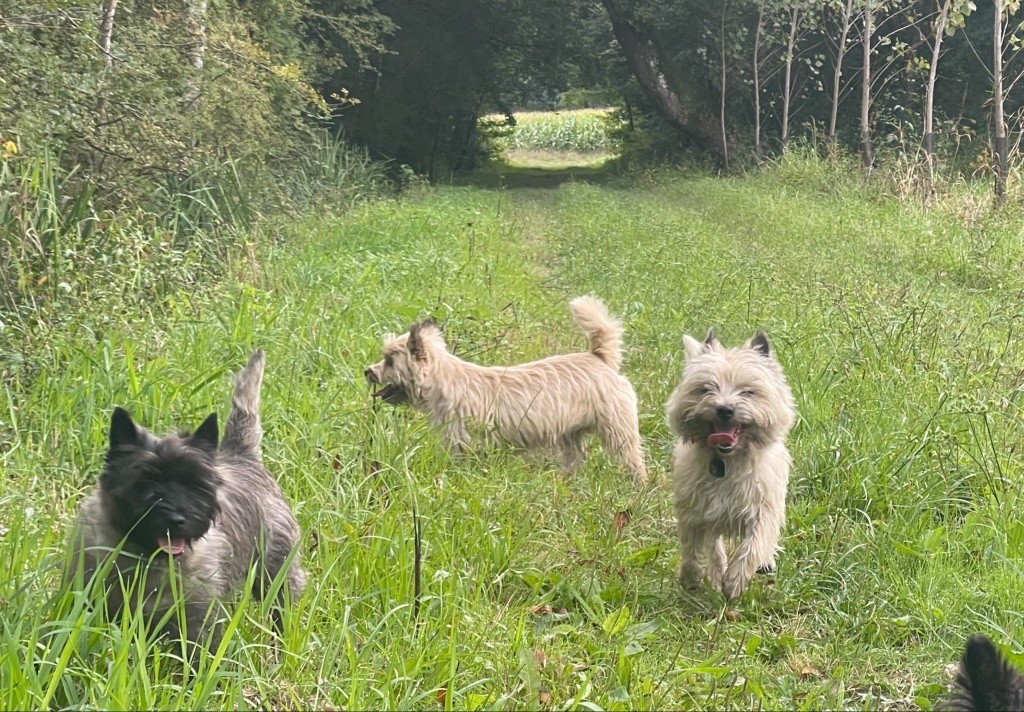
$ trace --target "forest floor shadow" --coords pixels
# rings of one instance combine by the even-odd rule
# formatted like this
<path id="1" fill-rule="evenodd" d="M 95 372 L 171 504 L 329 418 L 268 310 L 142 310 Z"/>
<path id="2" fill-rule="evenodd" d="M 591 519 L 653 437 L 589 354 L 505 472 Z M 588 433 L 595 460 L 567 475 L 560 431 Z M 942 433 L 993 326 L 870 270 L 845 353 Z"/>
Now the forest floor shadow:
<path id="1" fill-rule="evenodd" d="M 546 189 L 556 188 L 567 182 L 579 182 L 598 183 L 608 180 L 615 172 L 611 169 L 615 156 L 608 154 L 590 154 L 570 152 L 538 151 L 520 151 L 513 154 L 504 156 L 471 173 L 455 178 L 456 184 L 492 189 L 515 189 L 519 188 Z"/>

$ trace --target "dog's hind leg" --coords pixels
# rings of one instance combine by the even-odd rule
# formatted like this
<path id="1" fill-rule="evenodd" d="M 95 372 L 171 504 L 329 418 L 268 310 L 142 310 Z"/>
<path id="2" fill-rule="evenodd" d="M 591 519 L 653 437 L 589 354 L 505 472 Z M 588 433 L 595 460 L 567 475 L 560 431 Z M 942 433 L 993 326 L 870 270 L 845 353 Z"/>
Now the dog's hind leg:
<path id="1" fill-rule="evenodd" d="M 573 474 L 578 468 L 585 457 L 585 450 L 584 443 L 585 433 L 582 431 L 576 431 L 559 438 L 558 445 L 562 455 L 563 463 L 563 469 L 566 474 Z"/>
<path id="2" fill-rule="evenodd" d="M 598 434 L 606 450 L 621 463 L 633 476 L 635 484 L 642 485 L 647 484 L 648 478 L 643 449 L 638 427 L 638 421 L 634 410 L 627 415 L 619 414 L 617 418 L 601 420 L 598 424 Z"/>

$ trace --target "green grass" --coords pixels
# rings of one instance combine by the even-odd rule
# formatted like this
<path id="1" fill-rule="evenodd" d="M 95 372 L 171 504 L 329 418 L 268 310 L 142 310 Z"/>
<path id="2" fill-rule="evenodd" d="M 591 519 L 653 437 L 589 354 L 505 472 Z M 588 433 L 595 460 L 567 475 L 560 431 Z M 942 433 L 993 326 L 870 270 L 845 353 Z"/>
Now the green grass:
<path id="1" fill-rule="evenodd" d="M 639 182 L 502 191 L 456 186 L 361 207 L 350 218 L 300 220 L 277 239 L 257 238 L 250 260 L 234 256 L 220 281 L 174 294 L 159 310 L 128 300 L 100 327 L 73 313 L 34 351 L 33 378 L 10 382 L 0 401 L 0 707 L 310 708 L 912 708 L 934 704 L 967 635 L 982 630 L 1020 649 L 1022 634 L 1021 397 L 1024 244 L 1014 215 L 958 217 L 937 209 L 927 213 L 857 196 L 857 185 L 783 166 L 754 178 L 721 179 L 675 173 Z M 802 418 L 790 439 L 795 462 L 778 574 L 758 580 L 730 614 L 715 592 L 681 593 L 671 579 L 677 556 L 667 484 L 635 492 L 627 475 L 598 451 L 572 479 L 558 474 L 553 457 L 523 459 L 501 448 L 451 461 L 420 414 L 371 405 L 361 369 L 379 358 L 380 335 L 430 313 L 439 318 L 456 353 L 490 365 L 516 362 L 584 346 L 567 314 L 567 299 L 591 291 L 624 318 L 629 351 L 624 370 L 637 388 L 651 472 L 666 478 L 670 443 L 662 408 L 681 367 L 680 336 L 714 327 L 730 343 L 765 327 L 788 374 Z M 178 677 L 172 653 L 140 645 L 135 620 L 101 626 L 80 597 L 58 592 L 56 567 L 71 516 L 100 471 L 110 410 L 119 403 L 156 431 L 195 426 L 211 409 L 226 415 L 230 375 L 257 345 L 268 351 L 263 410 L 266 459 L 298 511 L 311 583 L 277 649 L 258 605 L 235 608 L 237 627 L 198 677 Z M 423 531 L 423 593 L 417 621 L 413 616 L 414 511 Z M 621 532 L 613 523 L 622 510 L 631 513 Z"/>

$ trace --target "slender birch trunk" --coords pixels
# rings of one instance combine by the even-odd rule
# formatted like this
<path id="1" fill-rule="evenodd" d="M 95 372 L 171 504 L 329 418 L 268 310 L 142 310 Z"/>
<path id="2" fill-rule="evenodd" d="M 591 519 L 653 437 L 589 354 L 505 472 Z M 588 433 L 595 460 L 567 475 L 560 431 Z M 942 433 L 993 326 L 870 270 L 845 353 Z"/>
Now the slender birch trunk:
<path id="1" fill-rule="evenodd" d="M 729 160 L 726 127 L 727 70 L 726 35 L 726 18 L 728 5 L 727 1 L 723 3 L 721 16 L 720 39 L 721 90 L 720 95 L 720 122 L 723 165 L 727 171 L 729 167 Z"/>
<path id="2" fill-rule="evenodd" d="M 1002 0 L 994 0 L 995 8 L 993 38 L 993 87 L 995 135 L 994 142 L 995 199 L 997 204 L 1002 203 L 1006 192 L 1007 168 L 1007 139 L 1004 112 L 1004 103 L 1002 61 L 1003 39 L 1002 17 L 1004 10 Z"/>
<path id="3" fill-rule="evenodd" d="M 934 192 L 935 170 L 934 139 L 934 126 L 933 122 L 934 106 L 934 90 L 937 74 L 937 69 L 950 8 L 952 0 L 943 0 L 936 23 L 934 34 L 934 41 L 926 90 L 923 133 L 923 142 L 928 168 L 928 190 L 929 196 Z"/>
<path id="4" fill-rule="evenodd" d="M 864 168 L 870 173 L 873 163 L 873 150 L 869 119 L 871 95 L 871 57 L 874 16 L 875 10 L 871 0 L 867 0 L 864 12 L 864 26 L 862 40 L 864 52 L 862 78 L 862 89 L 860 127 L 862 159 Z"/>
<path id="5" fill-rule="evenodd" d="M 103 0 L 100 9 L 100 21 L 98 42 L 104 55 L 105 66 L 108 71 L 112 65 L 111 44 L 116 11 L 119 0 Z"/>
<path id="6" fill-rule="evenodd" d="M 755 116 L 755 125 L 754 146 L 756 159 L 759 164 L 762 160 L 763 156 L 761 141 L 761 117 L 760 94 L 759 67 L 759 56 L 760 42 L 763 25 L 764 11 L 764 7 L 763 3 L 759 3 L 759 11 L 757 24 L 755 32 L 753 55 L 753 73 Z"/>
<path id="7" fill-rule="evenodd" d="M 783 151 L 785 151 L 789 136 L 789 114 L 791 101 L 792 75 L 792 67 L 799 17 L 799 8 L 795 6 L 791 10 L 791 20 L 786 52 L 784 80 L 782 130 L 781 136 Z"/>
<path id="8" fill-rule="evenodd" d="M 842 67 L 846 51 L 846 45 L 852 24 L 853 8 L 853 0 L 846 0 L 843 11 L 841 33 L 837 51 L 837 57 L 833 77 L 833 86 L 828 137 L 831 143 L 835 145 L 836 135 L 837 117 L 842 77 Z"/>
<path id="9" fill-rule="evenodd" d="M 201 80 L 206 48 L 206 19 L 208 4 L 208 0 L 186 0 L 186 7 L 185 24 L 188 35 L 187 55 L 192 69 L 187 80 L 185 96 L 185 102 L 186 106 L 194 109 L 201 96 Z"/>

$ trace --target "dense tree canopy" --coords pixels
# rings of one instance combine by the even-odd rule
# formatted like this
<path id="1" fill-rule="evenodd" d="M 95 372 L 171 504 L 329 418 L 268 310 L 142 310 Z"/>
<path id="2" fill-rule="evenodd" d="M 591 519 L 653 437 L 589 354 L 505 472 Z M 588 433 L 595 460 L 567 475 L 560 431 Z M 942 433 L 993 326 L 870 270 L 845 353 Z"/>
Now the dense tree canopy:
<path id="1" fill-rule="evenodd" d="M 992 117 L 993 3 L 952 0 L 489 0 L 135 0 L 18 2 L 0 0 L 0 133 L 27 152 L 50 151 L 95 176 L 112 192 L 136 186 L 140 177 L 155 181 L 230 157 L 245 166 L 285 163 L 308 142 L 310 129 L 332 123 L 377 156 L 435 176 L 473 166 L 486 149 L 476 119 L 487 112 L 548 105 L 587 89 L 598 92 L 667 145 L 691 145 L 720 157 L 728 143 L 777 149 L 792 137 L 815 131 L 855 149 L 865 126 L 875 144 L 919 145 L 928 122 L 940 154 L 975 157 L 987 143 Z M 1005 113 L 1012 135 L 1021 105 L 1019 8 L 1006 4 L 1003 41 Z M 871 83 L 861 86 L 866 47 L 871 54 Z M 935 121 L 924 121 L 931 93 Z M 865 40 L 867 8 L 874 26 Z"/>

